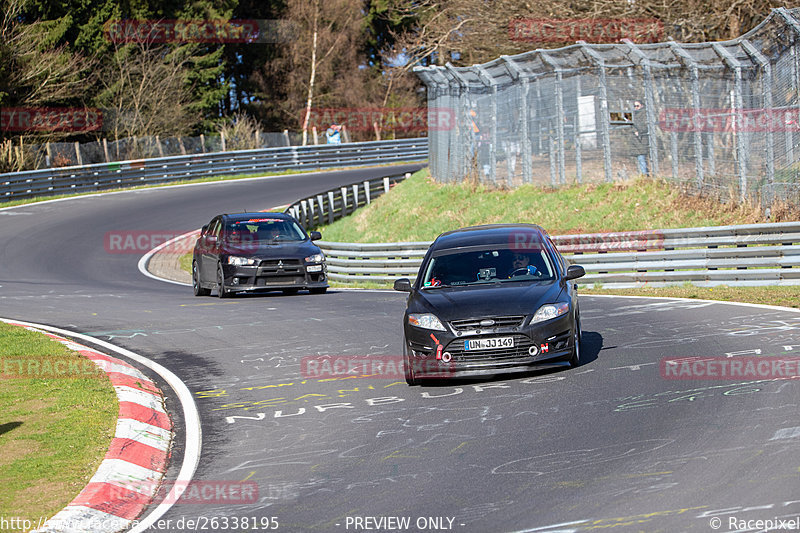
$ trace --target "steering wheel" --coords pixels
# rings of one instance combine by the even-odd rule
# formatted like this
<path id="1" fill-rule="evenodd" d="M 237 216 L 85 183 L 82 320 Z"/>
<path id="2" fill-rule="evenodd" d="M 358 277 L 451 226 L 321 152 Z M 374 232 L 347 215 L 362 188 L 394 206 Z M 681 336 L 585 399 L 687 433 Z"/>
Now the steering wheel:
<path id="1" fill-rule="evenodd" d="M 541 272 L 537 269 L 533 272 L 530 272 L 529 267 L 524 267 L 513 270 L 510 274 L 509 278 L 518 276 L 519 275 L 532 275 L 541 276 Z"/>

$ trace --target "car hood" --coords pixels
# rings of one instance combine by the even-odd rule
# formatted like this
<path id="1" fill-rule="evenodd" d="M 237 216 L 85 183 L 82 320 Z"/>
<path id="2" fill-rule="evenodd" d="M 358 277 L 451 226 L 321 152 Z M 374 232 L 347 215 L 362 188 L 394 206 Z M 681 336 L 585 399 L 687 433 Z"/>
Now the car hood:
<path id="1" fill-rule="evenodd" d="M 273 244 L 263 244 L 257 243 L 240 245 L 226 244 L 224 247 L 224 253 L 230 255 L 250 257 L 262 259 L 279 258 L 303 258 L 320 252 L 320 250 L 316 245 L 309 241 L 297 242 Z"/>
<path id="2" fill-rule="evenodd" d="M 432 312 L 443 320 L 448 321 L 489 316 L 528 315 L 533 314 L 542 304 L 557 302 L 563 289 L 557 281 L 524 283 L 514 282 L 501 283 L 484 286 L 475 286 L 421 290 L 413 293 L 408 306 L 408 312 Z"/>

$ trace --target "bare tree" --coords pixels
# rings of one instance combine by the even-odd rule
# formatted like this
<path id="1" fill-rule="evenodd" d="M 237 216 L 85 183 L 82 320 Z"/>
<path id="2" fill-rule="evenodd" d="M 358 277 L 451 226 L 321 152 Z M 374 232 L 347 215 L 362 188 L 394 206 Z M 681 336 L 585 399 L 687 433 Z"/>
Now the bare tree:
<path id="1" fill-rule="evenodd" d="M 99 103 L 106 109 L 105 128 L 113 132 L 115 138 L 146 135 L 176 136 L 186 134 L 200 120 L 200 113 L 192 107 L 191 86 L 188 81 L 191 52 L 190 46 L 173 48 L 156 45 L 145 40 L 141 42 L 118 45 L 113 56 L 113 60 L 104 70 L 101 75 L 103 91 L 98 98 Z"/>
<path id="2" fill-rule="evenodd" d="M 267 94 L 273 87 L 267 87 L 266 79 L 274 80 L 276 74 L 284 81 L 285 99 L 281 104 L 281 110 L 290 122 L 299 123 L 303 133 L 303 144 L 307 144 L 312 107 L 323 105 L 331 106 L 345 104 L 345 93 L 350 88 L 363 82 L 359 52 L 363 16 L 359 4 L 350 0 L 287 0 L 286 15 L 294 34 L 282 50 L 280 56 L 265 65 L 265 71 L 273 76 L 263 76 L 259 79 Z"/>
<path id="3" fill-rule="evenodd" d="M 22 105 L 31 107 L 72 103 L 86 98 L 91 85 L 87 82 L 96 65 L 96 61 L 71 52 L 64 46 L 53 47 L 46 44 L 53 24 L 39 21 L 25 23 L 20 19 L 25 6 L 24 0 L 7 0 L 1 3 L 0 18 L 0 85 L 0 102 L 3 106 Z"/>
<path id="4" fill-rule="evenodd" d="M 393 0 L 390 16 L 414 20 L 413 30 L 396 37 L 395 53 L 406 52 L 412 65 L 420 62 L 443 64 L 449 61 L 461 65 L 486 62 L 505 54 L 514 54 L 537 48 L 552 48 L 573 44 L 573 41 L 541 41 L 512 39 L 509 33 L 510 23 L 516 19 L 540 19 L 556 21 L 627 19 L 650 19 L 658 22 L 662 29 L 661 38 L 689 42 L 697 42 L 732 39 L 755 27 L 774 7 L 789 6 L 788 1 L 752 0 L 698 2 L 690 0 L 591 0 L 587 2 L 564 2 L 560 0 L 426 0 Z"/>

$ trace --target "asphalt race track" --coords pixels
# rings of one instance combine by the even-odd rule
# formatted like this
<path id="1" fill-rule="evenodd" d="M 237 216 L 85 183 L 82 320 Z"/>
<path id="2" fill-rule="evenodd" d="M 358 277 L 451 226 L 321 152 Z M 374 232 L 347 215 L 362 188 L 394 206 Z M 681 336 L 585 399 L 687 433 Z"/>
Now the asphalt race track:
<path id="1" fill-rule="evenodd" d="M 461 531 L 465 532 L 560 531 L 700 531 L 761 530 L 752 520 L 800 517 L 800 382 L 796 380 L 678 380 L 662 378 L 659 362 L 666 357 L 767 357 L 800 355 L 800 312 L 697 301 L 582 296 L 583 363 L 579 368 L 478 381 L 445 382 L 413 388 L 393 379 L 303 380 L 300 364 L 304 357 L 400 355 L 403 293 L 330 290 L 327 295 L 263 295 L 222 299 L 193 297 L 190 288 L 148 279 L 136 269 L 141 253 L 111 253 L 103 244 L 107 231 L 183 232 L 198 228 L 217 213 L 270 208 L 331 187 L 387 173 L 383 168 L 127 192 L 0 210 L 0 316 L 61 327 L 105 340 L 153 359 L 177 374 L 194 394 L 202 419 L 203 447 L 197 481 L 248 481 L 258 483 L 258 503 L 175 504 L 156 531 L 226 530 L 224 523 L 251 521 L 276 517 L 279 531 Z M 167 399 L 180 433 L 182 425 L 174 398 Z M 186 528 L 187 519 L 218 519 L 216 529 L 205 521 Z M 179 463 L 180 445 L 172 461 Z"/>

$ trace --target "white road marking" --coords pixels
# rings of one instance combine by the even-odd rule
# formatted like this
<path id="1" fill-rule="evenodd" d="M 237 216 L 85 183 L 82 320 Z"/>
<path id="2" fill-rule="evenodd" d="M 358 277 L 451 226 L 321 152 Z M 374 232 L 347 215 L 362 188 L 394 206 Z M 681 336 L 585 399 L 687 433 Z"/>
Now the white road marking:
<path id="1" fill-rule="evenodd" d="M 778 430 L 770 440 L 790 439 L 800 437 L 800 427 L 792 427 L 790 428 L 783 428 Z"/>
<path id="2" fill-rule="evenodd" d="M 137 526 L 131 529 L 129 533 L 143 533 L 168 511 L 180 497 L 192 479 L 198 467 L 202 445 L 202 429 L 198 410 L 192 394 L 184 383 L 172 372 L 158 363 L 131 351 L 80 333 L 35 323 L 27 322 L 11 319 L 0 318 L 0 321 L 16 323 L 37 328 L 68 337 L 78 338 L 82 341 L 99 346 L 133 360 L 159 374 L 175 392 L 181 404 L 186 428 L 186 440 L 183 461 L 173 486 L 166 498 L 145 517 L 140 520 Z M 77 514 L 79 510 L 72 508 Z"/>

